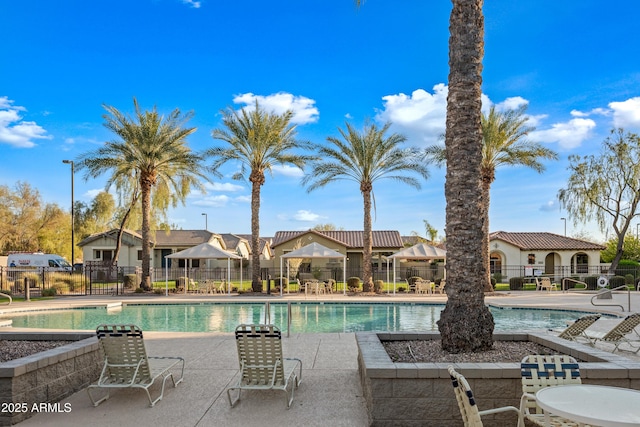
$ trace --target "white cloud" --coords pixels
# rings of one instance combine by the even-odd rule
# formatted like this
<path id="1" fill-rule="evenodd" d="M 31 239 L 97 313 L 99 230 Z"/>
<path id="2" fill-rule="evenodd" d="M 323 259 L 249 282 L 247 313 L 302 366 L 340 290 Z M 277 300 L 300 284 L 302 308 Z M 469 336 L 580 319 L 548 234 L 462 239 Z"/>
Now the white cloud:
<path id="1" fill-rule="evenodd" d="M 405 135 L 411 144 L 420 143 L 435 144 L 445 132 L 447 95 L 448 87 L 443 83 L 433 86 L 433 95 L 423 89 L 416 89 L 411 95 L 401 94 L 383 96 L 384 109 L 377 113 L 376 120 L 382 122 L 389 122 L 393 124 L 394 131 Z"/>
<path id="2" fill-rule="evenodd" d="M 548 212 L 549 211 L 559 211 L 559 204 L 557 200 L 558 199 L 553 199 L 540 206 L 539 210 L 542 211 Z"/>
<path id="3" fill-rule="evenodd" d="M 23 107 L 13 105 L 14 101 L 8 99 L 8 96 L 0 97 L 0 143 L 5 143 L 22 148 L 30 148 L 36 145 L 33 139 L 53 139 L 48 135 L 46 130 L 32 121 L 24 121 L 19 112 L 27 110 Z"/>
<path id="4" fill-rule="evenodd" d="M 256 95 L 252 93 L 247 93 L 235 96 L 233 102 L 237 104 L 245 104 L 245 108 L 249 110 L 253 110 L 256 100 L 262 108 L 277 114 L 282 114 L 288 110 L 293 110 L 292 124 L 301 124 L 318 122 L 319 112 L 315 105 L 315 100 L 302 96 L 295 96 L 292 94 L 283 92 L 278 93 L 266 96 Z"/>
<path id="5" fill-rule="evenodd" d="M 183 3 L 189 5 L 193 8 L 199 8 L 201 7 L 201 3 L 200 1 L 190 0 L 182 0 Z"/>
<path id="6" fill-rule="evenodd" d="M 550 129 L 533 131 L 530 135 L 531 139 L 540 142 L 553 143 L 557 142 L 563 149 L 572 149 L 580 146 L 584 140 L 590 137 L 591 130 L 597 125 L 592 119 L 579 118 L 575 118 L 565 123 L 554 123 Z"/>
<path id="7" fill-rule="evenodd" d="M 573 110 L 569 113 L 574 117 L 588 117 L 592 115 L 598 115 L 607 116 L 611 115 L 611 110 L 609 110 L 602 108 L 595 108 L 590 111 L 586 112 L 585 112 L 578 110 Z"/>
<path id="8" fill-rule="evenodd" d="M 620 102 L 612 102 L 608 104 L 613 112 L 613 124 L 617 129 L 618 127 L 625 128 L 640 128 L 640 97 L 636 97 Z"/>
<path id="9" fill-rule="evenodd" d="M 240 185 L 229 183 L 205 183 L 205 187 L 207 191 L 230 192 L 235 192 L 244 190 L 244 187 Z"/>
<path id="10" fill-rule="evenodd" d="M 507 98 L 503 101 L 499 103 L 495 104 L 497 110 L 502 111 L 513 110 L 518 108 L 523 105 L 528 105 L 529 101 L 521 97 L 517 96 L 513 97 Z M 483 105 L 484 107 L 484 102 Z"/>
<path id="11" fill-rule="evenodd" d="M 274 174 L 286 176 L 291 177 L 302 177 L 305 173 L 299 168 L 294 166 L 286 165 L 274 165 L 272 168 Z"/>
<path id="12" fill-rule="evenodd" d="M 294 220 L 299 221 L 310 222 L 317 221 L 322 217 L 319 215 L 306 210 L 298 210 L 294 216 L 293 217 Z"/>
<path id="13" fill-rule="evenodd" d="M 292 216 L 285 214 L 278 214 L 277 216 L 278 220 L 283 221 L 292 221 L 290 220 L 301 222 L 315 222 L 327 218 L 320 215 L 307 210 L 299 210 Z"/>
<path id="14" fill-rule="evenodd" d="M 251 198 L 249 195 L 245 195 L 243 196 L 239 196 L 234 199 L 234 201 L 242 203 L 249 203 L 251 202 Z"/>
<path id="15" fill-rule="evenodd" d="M 214 196 L 209 196 L 193 202 L 193 205 L 198 206 L 209 207 L 213 207 L 218 208 L 227 206 L 230 200 L 230 197 L 226 195 L 218 195 Z"/>
<path id="16" fill-rule="evenodd" d="M 93 189 L 86 191 L 83 196 L 88 199 L 94 199 L 99 193 L 104 191 L 104 189 Z"/>

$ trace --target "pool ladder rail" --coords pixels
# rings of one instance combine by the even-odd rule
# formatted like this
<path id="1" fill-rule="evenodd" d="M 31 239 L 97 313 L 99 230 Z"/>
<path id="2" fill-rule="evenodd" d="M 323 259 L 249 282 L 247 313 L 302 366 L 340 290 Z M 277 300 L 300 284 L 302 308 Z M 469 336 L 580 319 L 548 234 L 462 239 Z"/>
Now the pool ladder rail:
<path id="1" fill-rule="evenodd" d="M 292 315 L 291 302 L 287 302 L 287 337 L 290 337 L 291 319 Z M 264 323 L 266 324 L 270 324 L 271 320 L 271 309 L 270 302 L 268 301 L 266 302 L 265 303 L 265 312 Z"/>

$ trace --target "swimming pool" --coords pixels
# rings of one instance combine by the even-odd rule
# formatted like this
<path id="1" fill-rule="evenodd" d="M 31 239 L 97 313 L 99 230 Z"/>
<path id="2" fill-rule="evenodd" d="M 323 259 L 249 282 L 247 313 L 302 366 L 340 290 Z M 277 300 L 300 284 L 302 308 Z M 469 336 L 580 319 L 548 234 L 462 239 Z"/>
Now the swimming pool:
<path id="1" fill-rule="evenodd" d="M 239 323 L 263 323 L 265 318 L 265 303 L 202 303 L 198 304 L 127 304 L 120 309 L 88 308 L 65 310 L 49 310 L 25 313 L 9 317 L 13 322 L 12 327 L 29 328 L 94 330 L 97 325 L 105 323 L 133 323 L 148 331 L 199 332 L 232 332 Z M 444 304 L 393 303 L 305 303 L 291 303 L 291 331 L 312 333 L 325 332 L 389 331 L 438 331 L 437 323 Z M 496 330 L 507 331 L 516 331 L 566 327 L 566 322 L 574 320 L 587 313 L 567 310 L 527 309 L 506 309 L 490 307 L 496 323 Z M 287 327 L 287 303 L 270 303 L 270 321 L 285 331 Z"/>

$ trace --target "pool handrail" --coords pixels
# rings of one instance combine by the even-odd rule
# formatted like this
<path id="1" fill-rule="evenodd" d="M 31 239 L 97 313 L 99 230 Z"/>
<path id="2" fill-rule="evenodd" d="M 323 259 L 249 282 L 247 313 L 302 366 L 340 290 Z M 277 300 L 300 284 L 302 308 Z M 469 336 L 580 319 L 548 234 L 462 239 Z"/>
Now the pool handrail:
<path id="1" fill-rule="evenodd" d="M 12 301 L 12 299 L 11 295 L 0 292 L 0 297 L 5 297 L 9 299 L 8 305 L 11 305 Z"/>
<path id="2" fill-rule="evenodd" d="M 576 279 L 570 278 L 563 278 L 562 281 L 562 291 L 565 292 L 570 291 L 587 290 L 588 287 L 586 283 L 582 281 Z M 567 286 L 567 281 L 571 281 L 575 284 L 580 284 L 585 286 L 582 288 L 574 288 L 568 289 Z"/>
<path id="3" fill-rule="evenodd" d="M 628 311 L 631 312 L 631 304 L 630 289 L 628 285 L 623 285 L 612 289 L 608 289 L 604 288 L 597 292 L 598 293 L 591 298 L 591 304 L 594 306 L 611 306 L 620 307 L 623 312 L 625 311 L 624 307 L 620 304 L 595 304 L 593 300 L 599 297 L 599 296 L 608 292 L 612 292 L 618 290 L 622 290 L 622 288 L 626 288 L 628 295 Z"/>

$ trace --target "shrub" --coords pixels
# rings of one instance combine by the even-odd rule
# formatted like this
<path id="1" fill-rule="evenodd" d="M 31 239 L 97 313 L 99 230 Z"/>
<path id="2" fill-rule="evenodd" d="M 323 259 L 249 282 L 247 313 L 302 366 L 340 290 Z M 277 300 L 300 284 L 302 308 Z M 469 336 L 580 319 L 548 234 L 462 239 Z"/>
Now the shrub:
<path id="1" fill-rule="evenodd" d="M 374 283 L 374 292 L 376 293 L 380 293 L 382 289 L 384 282 L 381 280 L 375 280 Z"/>
<path id="2" fill-rule="evenodd" d="M 42 290 L 41 295 L 44 297 L 52 297 L 56 295 L 57 291 L 55 287 L 50 287 L 52 288 L 46 288 Z"/>
<path id="3" fill-rule="evenodd" d="M 597 288 L 597 284 L 598 276 L 588 276 L 584 278 L 584 281 L 587 285 L 587 289 L 591 290 L 595 290 Z M 575 287 L 575 283 L 574 286 L 572 287 Z"/>
<path id="4" fill-rule="evenodd" d="M 277 281 L 276 279 L 276 287 L 281 288 L 284 290 L 286 290 L 289 283 L 289 282 L 288 278 L 284 277 L 280 277 Z"/>
<path id="5" fill-rule="evenodd" d="M 491 281 L 492 288 L 495 290 L 496 289 L 496 285 L 497 281 L 495 277 L 491 277 L 490 281 Z"/>
<path id="6" fill-rule="evenodd" d="M 638 270 L 640 269 L 640 263 L 634 260 L 623 259 L 619 261 L 618 265 L 615 271 L 615 275 L 621 276 L 625 276 L 627 274 L 632 274 L 635 278 L 638 274 Z"/>
<path id="7" fill-rule="evenodd" d="M 512 290 L 522 290 L 523 288 L 524 279 L 521 277 L 511 277 L 509 281 L 509 289 Z"/>
<path id="8" fill-rule="evenodd" d="M 629 285 L 633 285 L 635 280 L 634 279 L 634 275 L 632 274 L 627 274 L 624 276 L 625 280 L 625 284 Z"/>
<path id="9" fill-rule="evenodd" d="M 398 286 L 397 288 L 397 292 L 403 292 L 407 289 L 406 288 L 402 286 Z"/>
<path id="10" fill-rule="evenodd" d="M 133 289 L 136 285 L 138 280 L 136 274 L 125 274 L 123 282 L 124 288 L 129 289 Z"/>
<path id="11" fill-rule="evenodd" d="M 495 283 L 501 283 L 503 279 L 502 273 L 498 272 L 497 272 L 493 274 L 493 277 L 495 281 Z M 494 287 L 495 289 L 495 284 Z"/>
<path id="12" fill-rule="evenodd" d="M 347 285 L 350 290 L 353 289 L 360 289 L 360 285 L 361 279 L 358 277 L 349 277 L 347 280 Z"/>
<path id="13" fill-rule="evenodd" d="M 613 289 L 625 285 L 625 277 L 621 276 L 614 276 L 609 279 L 609 288 Z"/>
<path id="14" fill-rule="evenodd" d="M 135 293 L 143 293 L 145 292 L 143 288 L 139 287 L 135 289 L 134 292 Z"/>
<path id="15" fill-rule="evenodd" d="M 162 295 L 166 292 L 164 290 L 160 288 L 157 288 L 153 290 L 153 293 L 158 295 Z"/>

